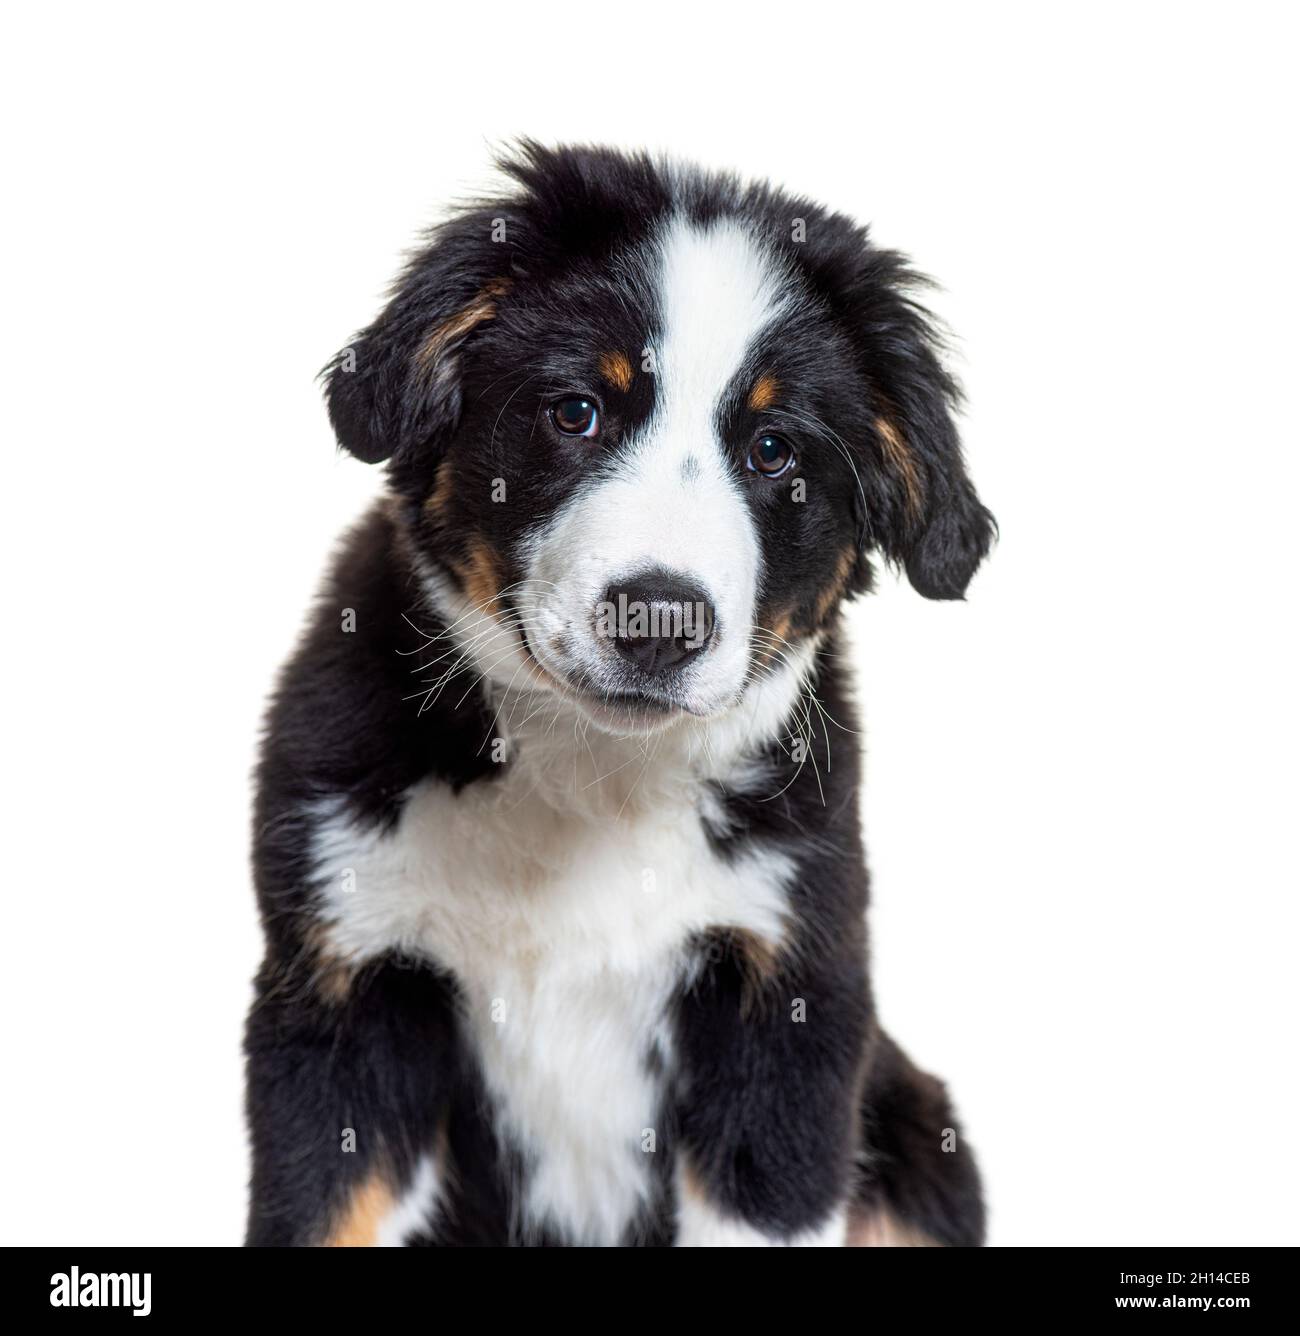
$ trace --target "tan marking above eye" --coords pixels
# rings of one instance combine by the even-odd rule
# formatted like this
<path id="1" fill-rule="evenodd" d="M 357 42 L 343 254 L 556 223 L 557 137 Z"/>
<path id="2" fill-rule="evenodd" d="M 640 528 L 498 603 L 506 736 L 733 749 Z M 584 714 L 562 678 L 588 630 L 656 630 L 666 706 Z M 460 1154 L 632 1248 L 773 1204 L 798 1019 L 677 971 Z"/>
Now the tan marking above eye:
<path id="1" fill-rule="evenodd" d="M 602 353 L 598 363 L 599 372 L 605 380 L 623 392 L 627 392 L 632 385 L 633 373 L 629 358 L 621 351 Z"/>
<path id="2" fill-rule="evenodd" d="M 747 401 L 750 409 L 755 412 L 761 412 L 770 407 L 776 400 L 778 389 L 778 383 L 774 376 L 765 373 L 759 377 L 752 387 Z"/>
<path id="3" fill-rule="evenodd" d="M 908 514 L 914 519 L 919 517 L 924 499 L 924 491 L 915 457 L 900 433 L 888 419 L 882 417 L 877 419 L 875 425 L 885 459 L 901 478 L 905 491 Z"/>

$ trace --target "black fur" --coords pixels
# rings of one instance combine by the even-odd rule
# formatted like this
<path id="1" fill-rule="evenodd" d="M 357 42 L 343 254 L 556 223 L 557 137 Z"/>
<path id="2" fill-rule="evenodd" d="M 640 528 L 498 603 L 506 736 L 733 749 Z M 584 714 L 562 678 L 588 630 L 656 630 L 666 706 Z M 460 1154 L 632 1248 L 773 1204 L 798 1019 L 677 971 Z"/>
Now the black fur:
<path id="1" fill-rule="evenodd" d="M 594 387 L 599 356 L 615 349 L 635 362 L 661 320 L 654 293 L 625 262 L 672 209 L 694 219 L 739 217 L 786 259 L 806 300 L 757 353 L 783 391 L 779 407 L 752 408 L 739 384 L 722 407 L 717 431 L 734 456 L 765 555 L 764 613 L 787 615 L 790 638 L 826 632 L 817 690 L 833 725 L 814 716 L 807 740 L 815 752 L 855 725 L 833 627 L 841 599 L 871 586 L 870 554 L 901 564 L 915 588 L 930 598 L 960 598 L 990 544 L 993 523 L 967 480 L 952 414 L 958 390 L 939 362 L 930 321 L 914 299 L 917 282 L 899 255 L 873 247 L 864 228 L 809 202 L 717 175 L 672 174 L 647 157 L 525 145 L 505 166 L 516 189 L 465 209 L 435 231 L 399 280 L 387 308 L 326 369 L 329 414 L 341 444 L 366 462 L 386 462 L 390 496 L 348 538 L 271 706 L 258 778 L 253 857 L 268 947 L 246 1036 L 254 1165 L 249 1243 L 319 1243 L 354 1189 L 376 1168 L 402 1182 L 421 1151 L 440 1145 L 449 1183 L 437 1222 L 412 1242 L 449 1245 L 511 1242 L 514 1192 L 528 1165 L 488 1129 L 486 1092 L 459 1023 L 457 980 L 428 961 L 389 956 L 331 989 L 311 868 L 313 805 L 337 799 L 362 824 L 391 830 L 414 783 L 432 778 L 458 791 L 499 779 L 485 749 L 491 711 L 466 666 L 427 710 L 411 699 L 411 655 L 445 626 L 422 592 L 421 571 L 434 568 L 461 582 L 476 544 L 491 552 L 502 589 L 522 577 L 521 535 L 544 523 L 581 481 L 599 473 L 655 408 L 650 380 L 602 386 L 603 454 L 576 463 L 540 420 L 556 392 Z M 799 766 L 788 754 L 788 733 L 760 744 L 782 787 L 775 801 L 724 787 L 706 830 L 719 859 L 768 846 L 795 853 L 792 940 L 769 969 L 734 935 L 706 934 L 694 945 L 700 969 L 675 1002 L 675 1063 L 647 1050 L 663 1080 L 665 1153 L 654 1198 L 624 1242 L 657 1245 L 674 1240 L 673 1158 L 684 1154 L 717 1209 L 780 1237 L 814 1227 L 853 1181 L 861 1213 L 882 1211 L 944 1244 L 978 1244 L 984 1227 L 977 1176 L 963 1135 L 951 1154 L 939 1142 L 956 1124 L 940 1084 L 915 1069 L 878 1027 L 867 976 L 866 903 L 853 746 L 835 740 L 835 767 Z M 781 504 L 786 488 L 744 474 L 747 444 L 760 429 L 797 437 L 806 504 Z M 366 1145 L 340 1156 L 338 1129 L 365 1125 Z M 506 480 L 510 504 L 488 503 L 493 479 Z M 793 999 L 804 1003 L 809 1023 L 789 1024 Z M 355 614 L 355 634 L 339 634 L 340 610 Z"/>

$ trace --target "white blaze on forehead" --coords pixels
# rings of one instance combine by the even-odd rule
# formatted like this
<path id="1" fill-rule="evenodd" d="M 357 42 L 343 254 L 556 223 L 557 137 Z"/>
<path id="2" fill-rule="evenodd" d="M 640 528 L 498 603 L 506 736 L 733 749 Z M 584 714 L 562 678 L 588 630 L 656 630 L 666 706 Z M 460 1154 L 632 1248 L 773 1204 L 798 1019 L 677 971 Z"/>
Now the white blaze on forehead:
<path id="1" fill-rule="evenodd" d="M 786 301 L 784 273 L 741 224 L 727 219 L 708 225 L 694 225 L 678 218 L 668 225 L 660 241 L 661 261 L 659 287 L 663 329 L 657 360 L 659 417 L 673 443 L 680 433 L 696 432 L 702 441 L 714 439 L 716 411 L 724 391 L 743 369 L 757 339 Z"/>
<path id="2" fill-rule="evenodd" d="M 782 305 L 778 270 L 748 232 L 733 220 L 700 226 L 675 218 L 659 237 L 654 254 L 662 327 L 654 346 L 655 408 L 648 424 L 628 448 L 611 488 L 596 503 L 615 513 L 609 555 L 627 567 L 652 562 L 694 577 L 719 599 L 738 579 L 737 563 L 746 562 L 751 576 L 759 556 L 747 506 L 718 434 L 718 413 L 726 393 L 744 372 L 752 347 Z"/>
<path id="3" fill-rule="evenodd" d="M 700 224 L 674 217 L 651 244 L 646 259 L 654 274 L 661 324 L 652 346 L 655 406 L 649 421 L 622 449 L 613 470 L 599 483 L 578 493 L 558 515 L 533 536 L 534 625 L 552 647 L 562 640 L 566 648 L 550 664 L 561 672 L 594 671 L 600 658 L 589 634 L 592 609 L 609 585 L 651 567 L 665 567 L 702 587 L 714 603 L 717 628 L 711 648 L 686 670 L 684 685 L 700 708 L 711 711 L 735 696 L 745 676 L 762 556 L 743 488 L 719 434 L 719 410 L 728 392 L 744 394 L 757 340 L 790 299 L 789 271 L 735 219 Z"/>

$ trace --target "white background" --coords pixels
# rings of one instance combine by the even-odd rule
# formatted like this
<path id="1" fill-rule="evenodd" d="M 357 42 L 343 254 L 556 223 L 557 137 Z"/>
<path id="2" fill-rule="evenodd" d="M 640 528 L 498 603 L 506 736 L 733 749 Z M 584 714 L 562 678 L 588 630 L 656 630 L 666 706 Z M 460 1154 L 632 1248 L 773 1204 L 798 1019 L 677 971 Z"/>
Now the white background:
<path id="1" fill-rule="evenodd" d="M 332 537 L 377 485 L 366 468 L 336 456 L 313 374 L 376 309 L 401 252 L 447 200 L 487 184 L 491 147 L 514 134 L 654 147 L 780 181 L 861 217 L 945 284 L 935 303 L 959 336 L 970 466 L 1004 536 L 964 606 L 928 603 L 891 579 L 853 614 L 869 749 L 865 803 L 874 886 L 875 979 L 885 1022 L 919 1061 L 948 1077 L 983 1162 L 995 1244 L 1294 1243 L 1296 861 L 1296 368 L 1295 35 L 1281 5 L 962 6 L 507 4 L 27 8 L 9 17 L 0 81 L 5 147 L 3 268 L 4 930 L 5 1242 L 236 1243 L 242 1232 L 246 1172 L 239 1033 L 260 943 L 246 862 L 248 778 L 263 692 L 294 636 Z"/>

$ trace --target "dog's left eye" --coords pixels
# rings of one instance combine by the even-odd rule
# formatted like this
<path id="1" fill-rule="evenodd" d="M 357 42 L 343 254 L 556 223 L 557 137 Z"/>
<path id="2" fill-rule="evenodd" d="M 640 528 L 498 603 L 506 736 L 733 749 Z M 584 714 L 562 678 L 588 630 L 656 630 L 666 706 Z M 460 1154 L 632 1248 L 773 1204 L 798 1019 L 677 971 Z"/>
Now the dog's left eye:
<path id="1" fill-rule="evenodd" d="M 757 440 L 751 449 L 748 461 L 748 468 L 768 478 L 777 478 L 789 471 L 796 461 L 796 454 L 793 447 L 783 437 L 772 435 L 764 435 Z"/>
<path id="2" fill-rule="evenodd" d="M 599 427 L 599 412 L 595 404 L 586 398 L 576 397 L 566 397 L 553 403 L 550 410 L 552 420 L 559 431 L 564 434 L 585 437 L 595 437 Z"/>

